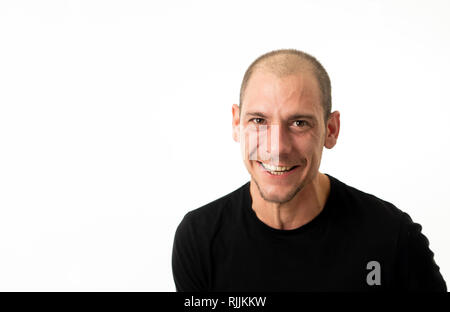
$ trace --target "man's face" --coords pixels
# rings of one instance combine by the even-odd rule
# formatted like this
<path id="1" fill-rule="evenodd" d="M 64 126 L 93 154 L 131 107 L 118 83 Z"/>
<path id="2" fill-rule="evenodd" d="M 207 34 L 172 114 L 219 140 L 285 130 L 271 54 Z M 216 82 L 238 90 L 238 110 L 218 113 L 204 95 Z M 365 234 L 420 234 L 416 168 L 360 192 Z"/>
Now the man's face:
<path id="1" fill-rule="evenodd" d="M 288 202 L 307 184 L 315 178 L 319 168 L 326 135 L 319 85 L 312 73 L 300 73 L 280 78 L 267 72 L 257 71 L 252 76 L 247 86 L 240 116 L 234 116 L 239 113 L 239 109 L 233 108 L 234 120 L 239 117 L 239 138 L 243 153 L 245 165 L 265 201 L 280 203 Z M 280 166 L 293 168 L 288 171 Z M 278 168 L 270 167 L 270 165 L 278 166 Z"/>

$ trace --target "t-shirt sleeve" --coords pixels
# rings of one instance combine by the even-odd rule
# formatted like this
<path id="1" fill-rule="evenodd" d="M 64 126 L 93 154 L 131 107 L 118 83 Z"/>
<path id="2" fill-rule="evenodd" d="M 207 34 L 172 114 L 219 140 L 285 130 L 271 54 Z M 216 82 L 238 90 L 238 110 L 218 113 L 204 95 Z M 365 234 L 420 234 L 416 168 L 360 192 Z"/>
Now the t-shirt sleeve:
<path id="1" fill-rule="evenodd" d="M 422 233 L 422 227 L 419 223 L 414 223 L 408 214 L 404 212 L 404 223 L 400 234 L 398 250 L 399 261 L 397 267 L 399 280 L 398 285 L 401 290 L 410 291 L 431 291 L 446 292 L 447 288 L 446 283 L 441 274 L 439 268 L 434 259 L 434 254 L 429 247 L 429 241 L 426 236 Z"/>
<path id="2" fill-rule="evenodd" d="M 177 228 L 174 239 L 172 254 L 172 270 L 175 286 L 177 292 L 190 292 L 207 291 L 207 285 L 205 268 L 203 264 L 205 261 L 204 251 L 202 248 L 201 241 L 197 239 L 196 231 L 196 227 L 193 223 L 190 213 L 187 213 Z"/>

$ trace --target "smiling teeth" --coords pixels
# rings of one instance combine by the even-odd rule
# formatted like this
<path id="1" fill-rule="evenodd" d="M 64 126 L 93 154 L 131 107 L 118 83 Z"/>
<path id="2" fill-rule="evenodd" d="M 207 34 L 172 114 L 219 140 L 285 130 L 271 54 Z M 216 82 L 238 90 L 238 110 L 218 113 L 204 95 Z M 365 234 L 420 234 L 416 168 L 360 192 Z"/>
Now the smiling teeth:
<path id="1" fill-rule="evenodd" d="M 268 164 L 261 163 L 263 167 L 272 173 L 276 173 L 281 172 L 287 171 L 294 167 L 292 166 L 290 167 L 276 166 Z"/>

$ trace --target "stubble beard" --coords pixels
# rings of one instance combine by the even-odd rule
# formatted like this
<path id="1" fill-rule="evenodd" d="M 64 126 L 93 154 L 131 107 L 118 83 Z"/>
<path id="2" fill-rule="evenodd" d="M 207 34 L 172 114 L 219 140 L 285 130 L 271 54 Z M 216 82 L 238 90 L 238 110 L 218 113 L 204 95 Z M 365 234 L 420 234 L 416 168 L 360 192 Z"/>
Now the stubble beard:
<path id="1" fill-rule="evenodd" d="M 263 191 L 255 178 L 253 176 L 253 180 L 255 183 L 261 196 L 265 201 L 273 203 L 282 204 L 286 203 L 293 199 L 304 187 L 305 185 L 305 181 L 304 181 L 293 190 L 286 195 L 281 199 L 277 199 L 268 197 Z"/>

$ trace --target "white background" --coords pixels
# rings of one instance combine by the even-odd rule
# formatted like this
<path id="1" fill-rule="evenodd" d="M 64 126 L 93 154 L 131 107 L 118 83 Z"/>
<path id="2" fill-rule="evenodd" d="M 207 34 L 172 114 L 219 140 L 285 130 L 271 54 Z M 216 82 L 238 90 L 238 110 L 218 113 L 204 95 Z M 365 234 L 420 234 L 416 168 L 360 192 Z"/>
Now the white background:
<path id="1" fill-rule="evenodd" d="M 449 221 L 450 97 L 449 93 L 450 43 L 450 1 L 158 1 L 0 1 L 0 291 L 173 291 L 171 256 L 174 233 L 184 214 L 234 190 L 250 179 L 241 158 L 239 146 L 231 137 L 231 105 L 238 102 L 240 82 L 247 67 L 260 54 L 279 48 L 296 48 L 312 54 L 325 66 L 332 80 L 333 110 L 341 111 L 341 131 L 337 146 L 331 150 L 325 150 L 320 171 L 331 174 L 342 181 L 393 203 L 422 225 L 446 281 L 450 278 Z"/>

